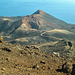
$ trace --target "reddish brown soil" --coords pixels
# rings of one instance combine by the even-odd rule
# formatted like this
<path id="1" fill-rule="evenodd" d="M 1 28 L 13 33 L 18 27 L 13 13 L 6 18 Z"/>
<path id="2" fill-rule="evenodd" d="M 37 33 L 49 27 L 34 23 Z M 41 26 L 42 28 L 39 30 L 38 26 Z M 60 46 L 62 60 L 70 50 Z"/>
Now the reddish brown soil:
<path id="1" fill-rule="evenodd" d="M 67 73 L 61 72 L 59 72 L 63 64 L 66 62 L 64 58 L 59 57 L 55 57 L 57 56 L 51 54 L 47 54 L 38 49 L 37 47 L 33 46 L 21 46 L 18 44 L 12 44 L 4 43 L 0 43 L 0 75 L 67 75 Z M 70 62 L 74 64 L 74 61 L 72 61 Z M 56 70 L 58 69 L 58 71 Z"/>

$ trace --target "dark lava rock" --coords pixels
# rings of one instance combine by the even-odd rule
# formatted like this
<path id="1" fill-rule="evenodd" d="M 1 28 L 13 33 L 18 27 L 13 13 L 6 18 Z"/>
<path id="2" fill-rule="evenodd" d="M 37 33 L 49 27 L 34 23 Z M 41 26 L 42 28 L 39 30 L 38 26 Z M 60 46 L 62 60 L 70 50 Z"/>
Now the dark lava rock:
<path id="1" fill-rule="evenodd" d="M 47 63 L 44 61 L 40 61 L 40 63 L 45 64 Z"/>
<path id="2" fill-rule="evenodd" d="M 39 69 L 39 66 L 37 64 L 32 67 L 33 68 L 35 69 L 35 68 Z"/>
<path id="3" fill-rule="evenodd" d="M 72 72 L 72 68 L 73 68 L 72 64 L 68 62 L 67 62 L 63 64 L 62 67 L 63 72 L 67 73 L 71 73 Z"/>
<path id="4" fill-rule="evenodd" d="M 11 50 L 9 48 L 5 47 L 1 49 L 5 50 L 3 51 L 11 52 Z"/>
<path id="5" fill-rule="evenodd" d="M 68 44 L 71 48 L 72 47 L 72 43 L 70 42 L 68 42 Z"/>

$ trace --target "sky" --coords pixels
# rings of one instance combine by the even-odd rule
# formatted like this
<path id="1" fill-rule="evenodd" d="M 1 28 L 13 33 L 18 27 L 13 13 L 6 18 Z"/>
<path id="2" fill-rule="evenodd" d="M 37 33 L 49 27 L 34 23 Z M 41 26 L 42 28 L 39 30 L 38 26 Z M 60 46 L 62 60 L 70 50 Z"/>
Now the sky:
<path id="1" fill-rule="evenodd" d="M 26 2 L 43 2 L 41 1 L 47 2 L 51 1 L 56 2 L 60 2 L 58 1 L 62 2 L 66 2 L 66 1 L 70 2 L 74 2 L 75 0 L 3 0 L 6 1 L 19 1 L 23 2 L 21 1 Z"/>
<path id="2" fill-rule="evenodd" d="M 68 23 L 70 23 L 75 24 L 75 16 L 74 18 L 75 14 L 75 0 L 0 0 L 0 16 L 24 16 L 33 14 L 33 13 L 39 9 L 40 9 L 55 17 L 64 21 Z"/>

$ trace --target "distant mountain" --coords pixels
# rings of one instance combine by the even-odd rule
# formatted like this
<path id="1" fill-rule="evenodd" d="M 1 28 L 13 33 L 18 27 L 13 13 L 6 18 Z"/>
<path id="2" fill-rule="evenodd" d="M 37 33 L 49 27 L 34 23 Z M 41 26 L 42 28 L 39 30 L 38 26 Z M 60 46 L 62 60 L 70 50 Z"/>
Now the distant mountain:
<path id="1" fill-rule="evenodd" d="M 22 41 L 23 43 L 29 44 L 31 43 L 32 45 L 35 41 L 35 44 L 47 42 L 52 41 L 58 40 L 66 38 L 72 40 L 74 40 L 75 36 L 74 31 L 75 33 L 75 25 L 69 24 L 52 16 L 41 10 L 37 10 L 37 11 L 32 14 L 33 15 L 28 15 L 24 17 L 11 17 L 7 18 L 3 17 L 2 18 L 0 21 L 0 29 L 1 35 L 4 35 L 8 40 L 10 39 L 6 37 L 9 36 L 10 36 L 11 41 L 12 40 L 14 39 L 14 41 L 20 41 L 20 42 Z M 44 33 L 46 34 L 43 34 L 47 36 L 41 36 L 41 34 L 42 34 Z M 57 30 L 56 32 L 54 29 L 58 29 Z M 50 32 L 51 30 L 52 32 L 51 33 L 47 33 Z M 60 30 L 61 32 L 58 31 Z M 34 37 L 35 39 L 32 38 Z M 54 30 L 53 32 L 52 30 Z M 26 42 L 25 40 L 26 38 Z M 65 34 L 66 33 L 68 34 Z M 28 40 L 28 43 L 27 42 Z"/>
<path id="2" fill-rule="evenodd" d="M 52 29 L 50 30 L 57 28 L 55 29 L 60 29 L 58 28 L 62 29 L 66 29 L 71 28 L 72 25 L 69 24 L 64 22 L 65 21 L 62 21 L 48 14 L 41 10 L 38 10 L 31 15 L 29 15 L 23 18 L 22 21 L 24 23 L 29 26 L 30 27 L 34 29 L 41 30 L 49 30 Z M 27 23 L 25 23 L 25 22 L 26 22 Z"/>
<path id="3" fill-rule="evenodd" d="M 22 19 L 24 17 L 22 16 L 12 17 L 0 16 L 0 34 L 2 31 L 3 35 L 13 24 L 15 22 L 18 20 Z"/>
<path id="4" fill-rule="evenodd" d="M 7 20 L 16 21 L 24 17 L 25 16 L 17 16 L 13 17 L 12 15 L 12 17 L 0 16 L 0 20 Z"/>
<path id="5" fill-rule="evenodd" d="M 40 10 L 38 10 L 32 14 L 44 14 L 42 15 L 46 14 L 48 14 L 43 11 L 39 9 Z"/>
<path id="6" fill-rule="evenodd" d="M 9 20 L 0 20 L 0 32 L 5 32 L 7 28 L 8 29 L 11 25 L 11 21 Z"/>

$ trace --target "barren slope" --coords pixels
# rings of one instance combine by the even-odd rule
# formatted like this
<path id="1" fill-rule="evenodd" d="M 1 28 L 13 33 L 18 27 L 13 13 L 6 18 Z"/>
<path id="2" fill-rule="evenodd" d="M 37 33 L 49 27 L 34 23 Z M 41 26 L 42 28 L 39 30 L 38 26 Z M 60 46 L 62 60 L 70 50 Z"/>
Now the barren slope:
<path id="1" fill-rule="evenodd" d="M 0 43 L 0 74 L 3 75 L 67 75 L 67 73 L 62 70 L 62 65 L 67 61 L 63 58 L 55 56 L 57 55 L 50 54 L 46 54 L 46 53 L 42 51 L 38 48 L 34 46 L 21 46 L 18 44 L 12 44 L 6 43 L 2 42 L 4 43 Z M 69 62 L 73 64 L 75 64 L 75 60 L 69 60 L 66 62 Z M 73 71 L 71 74 L 69 72 L 70 75 L 72 74 L 73 75 L 74 75 L 74 68 Z"/>

